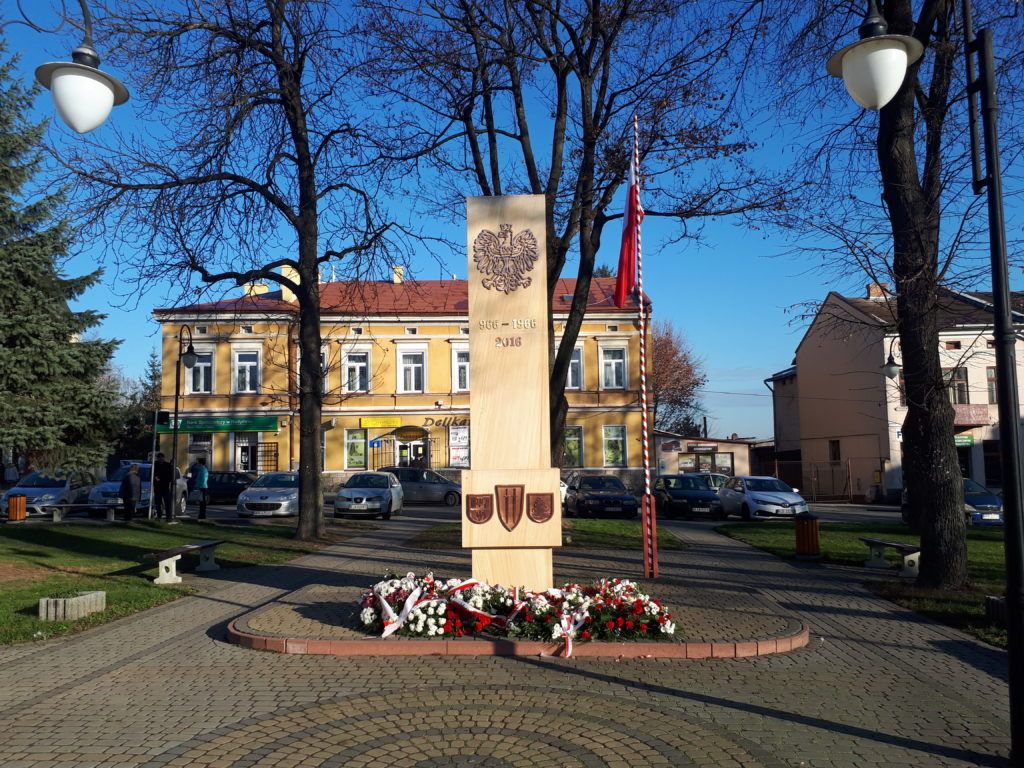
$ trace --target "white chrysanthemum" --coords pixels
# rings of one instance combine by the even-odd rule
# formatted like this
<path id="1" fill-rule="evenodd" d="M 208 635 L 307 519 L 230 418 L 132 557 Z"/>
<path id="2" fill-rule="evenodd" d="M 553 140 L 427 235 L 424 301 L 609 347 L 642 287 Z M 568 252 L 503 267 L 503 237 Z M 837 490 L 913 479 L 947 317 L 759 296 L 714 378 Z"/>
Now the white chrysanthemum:
<path id="1" fill-rule="evenodd" d="M 360 617 L 363 624 L 368 625 L 372 624 L 376 619 L 377 614 L 373 608 L 367 607 L 361 612 Z"/>
<path id="2" fill-rule="evenodd" d="M 661 632 L 665 634 L 674 634 L 676 624 L 670 621 L 666 621 L 665 623 L 661 625 Z"/>

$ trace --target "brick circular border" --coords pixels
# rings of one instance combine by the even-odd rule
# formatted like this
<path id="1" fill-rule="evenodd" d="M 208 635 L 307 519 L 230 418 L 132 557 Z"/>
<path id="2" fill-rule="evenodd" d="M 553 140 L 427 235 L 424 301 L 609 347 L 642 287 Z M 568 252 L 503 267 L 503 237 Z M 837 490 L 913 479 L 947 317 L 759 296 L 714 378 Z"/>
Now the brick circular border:
<path id="1" fill-rule="evenodd" d="M 562 656 L 563 644 L 549 642 L 468 637 L 446 640 L 422 640 L 409 638 L 334 640 L 276 637 L 243 632 L 233 620 L 227 627 L 227 641 L 245 648 L 287 654 L 326 655 L 345 657 L 374 656 Z M 743 658 L 789 652 L 805 646 L 809 643 L 809 629 L 799 622 L 791 621 L 791 629 L 775 637 L 732 642 L 638 642 L 620 643 L 598 642 L 578 642 L 573 645 L 573 657 L 681 659 Z"/>

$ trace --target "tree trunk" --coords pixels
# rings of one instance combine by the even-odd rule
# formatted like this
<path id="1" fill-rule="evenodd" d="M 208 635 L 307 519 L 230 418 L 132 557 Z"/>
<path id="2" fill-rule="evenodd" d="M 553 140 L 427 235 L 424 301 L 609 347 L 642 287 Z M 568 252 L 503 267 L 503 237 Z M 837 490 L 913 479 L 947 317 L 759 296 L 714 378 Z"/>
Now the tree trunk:
<path id="1" fill-rule="evenodd" d="M 319 287 L 315 251 L 311 257 L 300 252 L 301 277 L 300 290 L 297 295 L 299 303 L 299 345 L 300 349 L 299 370 L 300 434 L 299 457 L 299 515 L 296 538 L 303 540 L 317 539 L 324 535 L 323 503 L 321 473 L 322 462 L 321 425 L 323 378 L 320 361 L 321 339 L 319 304 Z M 311 260 L 313 269 L 307 268 Z"/>

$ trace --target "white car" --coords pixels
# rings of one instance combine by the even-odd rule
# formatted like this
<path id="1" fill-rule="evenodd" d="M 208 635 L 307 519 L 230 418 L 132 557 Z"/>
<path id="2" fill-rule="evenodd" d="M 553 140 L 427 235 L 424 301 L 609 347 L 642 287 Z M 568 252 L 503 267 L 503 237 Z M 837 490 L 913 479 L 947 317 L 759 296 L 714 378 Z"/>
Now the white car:
<path id="1" fill-rule="evenodd" d="M 150 507 L 151 481 L 152 464 L 129 461 L 122 461 L 120 467 L 106 480 L 94 486 L 88 495 L 89 515 L 102 515 L 109 508 L 120 510 L 123 503 L 120 497 L 121 482 L 133 464 L 138 464 L 141 484 L 141 496 L 136 506 L 136 513 L 141 514 Z M 175 468 L 176 504 L 175 516 L 185 515 L 188 493 L 187 482 L 181 476 L 180 470 Z"/>
<path id="2" fill-rule="evenodd" d="M 236 510 L 240 517 L 260 517 L 293 516 L 299 513 L 299 472 L 287 471 L 285 472 L 270 472 L 260 475 L 257 480 L 239 495 Z"/>
<path id="3" fill-rule="evenodd" d="M 390 472 L 360 472 L 352 475 L 338 491 L 334 503 L 335 518 L 344 515 L 361 515 L 380 516 L 384 521 L 404 510 L 404 491 L 399 479 Z"/>
<path id="4" fill-rule="evenodd" d="M 729 479 L 717 492 L 725 515 L 736 514 L 746 520 L 777 517 L 790 517 L 808 512 L 808 505 L 795 489 L 777 478 L 764 476 L 740 476 Z"/>
<path id="5" fill-rule="evenodd" d="M 52 507 L 65 506 L 67 511 L 73 511 L 73 505 L 87 505 L 90 492 L 95 484 L 95 479 L 91 473 L 81 471 L 65 472 L 59 471 L 36 471 L 19 480 L 17 484 L 4 493 L 0 505 L 6 515 L 7 500 L 10 495 L 25 495 L 26 514 L 30 516 L 48 514 Z"/>

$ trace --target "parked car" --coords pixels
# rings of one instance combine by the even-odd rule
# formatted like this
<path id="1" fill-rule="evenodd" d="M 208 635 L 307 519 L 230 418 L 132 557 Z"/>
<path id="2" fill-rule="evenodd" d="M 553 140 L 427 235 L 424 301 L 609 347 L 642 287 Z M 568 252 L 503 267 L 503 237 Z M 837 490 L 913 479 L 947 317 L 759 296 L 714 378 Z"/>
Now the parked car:
<path id="1" fill-rule="evenodd" d="M 391 466 L 380 468 L 379 472 L 387 472 L 396 476 L 400 483 L 404 494 L 404 500 L 413 503 L 442 503 L 448 506 L 458 506 L 461 502 L 462 489 L 460 485 L 429 469 Z"/>
<path id="2" fill-rule="evenodd" d="M 638 509 L 637 499 L 625 486 L 618 477 L 611 475 L 581 475 L 571 479 L 566 495 L 565 512 L 568 517 L 620 517 L 631 518 L 636 516 Z"/>
<path id="3" fill-rule="evenodd" d="M 964 508 L 967 525 L 991 525 L 998 526 L 1004 524 L 1003 509 L 1003 503 L 1001 497 L 980 484 L 969 478 L 963 478 Z M 902 495 L 901 514 L 904 523 L 912 525 L 910 510 L 905 488 Z"/>
<path id="4" fill-rule="evenodd" d="M 241 471 L 230 471 L 228 472 L 210 472 L 208 478 L 208 490 L 210 503 L 236 504 L 240 493 L 253 484 L 258 477 L 257 473 Z M 190 495 L 190 500 L 199 501 L 199 491 L 193 490 Z"/>
<path id="5" fill-rule="evenodd" d="M 88 498 L 90 515 L 100 515 L 110 508 L 120 509 L 122 503 L 120 496 L 121 481 L 128 472 L 132 464 L 138 464 L 141 483 L 141 497 L 136 507 L 138 513 L 150 506 L 152 464 L 148 463 L 127 461 L 122 461 L 121 465 L 108 479 L 92 488 Z M 188 493 L 187 483 L 177 468 L 175 468 L 175 483 L 176 515 L 183 515 L 186 509 Z"/>
<path id="6" fill-rule="evenodd" d="M 299 472 L 288 471 L 286 472 L 269 472 L 261 475 L 245 490 L 238 496 L 236 509 L 239 517 L 250 517 L 294 516 L 299 512 Z"/>
<path id="7" fill-rule="evenodd" d="M 693 473 L 684 473 L 689 475 L 690 474 L 697 475 L 706 479 L 712 490 L 717 493 L 722 486 L 730 479 L 730 476 L 725 474 L 708 472 L 697 472 Z"/>
<path id="8" fill-rule="evenodd" d="M 404 491 L 397 477 L 391 472 L 378 471 L 376 472 L 362 472 L 352 475 L 338 492 L 334 502 L 334 513 L 336 517 L 344 515 L 364 515 L 379 516 L 385 520 L 403 510 Z"/>
<path id="9" fill-rule="evenodd" d="M 726 515 L 737 514 L 745 520 L 775 517 L 791 517 L 808 511 L 807 503 L 794 488 L 777 478 L 764 476 L 740 476 L 731 478 L 719 489 L 718 495 Z"/>
<path id="10" fill-rule="evenodd" d="M 6 514 L 8 496 L 23 494 L 26 498 L 26 515 L 38 515 L 51 514 L 51 507 L 63 505 L 87 504 L 90 493 L 96 482 L 93 473 L 81 471 L 64 472 L 57 470 L 39 470 L 31 473 L 22 478 L 13 486 L 4 493 L 1 502 L 4 514 Z"/>
<path id="11" fill-rule="evenodd" d="M 652 489 L 658 515 L 668 517 L 688 516 L 697 515 L 724 518 L 723 507 L 717 493 L 711 485 L 706 475 L 685 473 L 677 475 L 665 475 L 657 478 Z"/>

